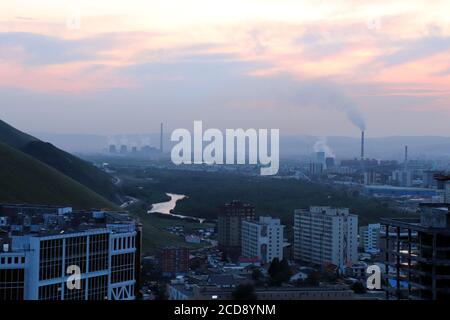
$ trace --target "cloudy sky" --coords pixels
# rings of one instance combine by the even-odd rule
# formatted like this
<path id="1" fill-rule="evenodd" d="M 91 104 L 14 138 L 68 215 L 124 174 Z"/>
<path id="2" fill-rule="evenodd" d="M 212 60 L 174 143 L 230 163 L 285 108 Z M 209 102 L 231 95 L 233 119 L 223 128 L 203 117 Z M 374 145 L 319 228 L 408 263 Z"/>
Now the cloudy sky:
<path id="1" fill-rule="evenodd" d="M 282 134 L 338 135 L 359 136 L 359 127 L 367 127 L 368 136 L 413 135 L 433 135 L 450 136 L 450 1 L 418 0 L 337 1 L 323 0 L 177 0 L 154 1 L 146 0 L 105 0 L 87 1 L 43 0 L 37 1 L 9 0 L 0 2 L 0 118 L 26 131 L 62 133 L 93 133 L 108 134 L 156 132 L 162 120 L 170 130 L 181 127 L 192 128 L 192 120 L 203 120 L 206 127 L 231 128 L 280 128 Z"/>

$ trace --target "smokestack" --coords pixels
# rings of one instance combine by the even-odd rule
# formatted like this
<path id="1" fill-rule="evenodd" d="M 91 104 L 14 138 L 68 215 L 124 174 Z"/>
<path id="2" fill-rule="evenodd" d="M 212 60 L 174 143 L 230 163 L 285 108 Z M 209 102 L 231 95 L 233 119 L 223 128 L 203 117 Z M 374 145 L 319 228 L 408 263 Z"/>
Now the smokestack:
<path id="1" fill-rule="evenodd" d="M 408 147 L 406 144 L 405 149 L 405 154 L 404 158 L 405 156 L 404 160 L 405 164 L 406 165 L 408 161 Z"/>
<path id="2" fill-rule="evenodd" d="M 161 121 L 160 130 L 160 152 L 163 153 L 163 124 Z"/>
<path id="3" fill-rule="evenodd" d="M 365 149 L 364 151 L 365 147 L 365 133 L 366 132 L 362 131 L 361 136 L 361 160 L 364 160 L 365 154 Z"/>

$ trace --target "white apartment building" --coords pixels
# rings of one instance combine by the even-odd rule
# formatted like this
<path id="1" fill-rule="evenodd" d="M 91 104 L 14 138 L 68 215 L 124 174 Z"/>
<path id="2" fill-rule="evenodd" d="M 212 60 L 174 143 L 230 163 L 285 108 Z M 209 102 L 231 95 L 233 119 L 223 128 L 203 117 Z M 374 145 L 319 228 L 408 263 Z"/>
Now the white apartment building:
<path id="1" fill-rule="evenodd" d="M 359 241 L 360 245 L 366 253 L 372 253 L 372 254 L 380 252 L 380 240 L 381 224 L 370 224 L 359 228 Z"/>
<path id="2" fill-rule="evenodd" d="M 6 224 L 0 227 L 0 287 L 0 301 L 5 300 L 135 300 L 139 285 L 141 234 L 141 227 L 124 212 L 82 211 L 61 210 L 57 207 L 7 204 L 0 204 L 0 209 L 4 211 L 8 219 L 16 224 Z M 75 288 L 68 285 L 74 272 L 78 273 L 79 286 Z M 28 224 L 31 220 L 36 224 Z"/>
<path id="3" fill-rule="evenodd" d="M 260 217 L 258 221 L 242 221 L 241 244 L 242 251 L 241 253 L 243 257 L 256 257 L 263 263 L 271 263 L 274 258 L 283 259 L 284 226 L 281 224 L 279 219 L 274 219 L 270 217 Z"/>
<path id="4" fill-rule="evenodd" d="M 294 219 L 294 258 L 302 261 L 320 265 L 327 264 L 333 264 L 341 269 L 348 264 L 356 263 L 358 260 L 357 247 L 358 249 L 358 216 L 349 213 L 349 208 L 311 207 L 308 209 L 295 210 Z"/>

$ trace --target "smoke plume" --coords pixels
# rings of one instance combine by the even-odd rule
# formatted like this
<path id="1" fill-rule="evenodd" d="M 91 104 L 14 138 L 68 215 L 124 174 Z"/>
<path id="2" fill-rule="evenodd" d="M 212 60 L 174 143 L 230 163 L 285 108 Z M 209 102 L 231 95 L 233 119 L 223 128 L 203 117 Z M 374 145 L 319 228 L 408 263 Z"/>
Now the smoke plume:
<path id="1" fill-rule="evenodd" d="M 308 106 L 319 107 L 329 109 L 337 109 L 343 111 L 346 115 L 349 121 L 361 130 L 365 130 L 366 127 L 365 122 L 356 105 L 338 86 L 323 80 L 319 81 L 313 81 L 301 82 L 296 92 L 296 100 L 299 104 Z"/>
<path id="2" fill-rule="evenodd" d="M 327 138 L 325 137 L 320 137 L 318 141 L 317 140 L 313 147 L 315 153 L 316 152 L 324 152 L 327 158 L 328 157 L 335 157 L 335 155 L 332 149 L 327 143 Z"/>

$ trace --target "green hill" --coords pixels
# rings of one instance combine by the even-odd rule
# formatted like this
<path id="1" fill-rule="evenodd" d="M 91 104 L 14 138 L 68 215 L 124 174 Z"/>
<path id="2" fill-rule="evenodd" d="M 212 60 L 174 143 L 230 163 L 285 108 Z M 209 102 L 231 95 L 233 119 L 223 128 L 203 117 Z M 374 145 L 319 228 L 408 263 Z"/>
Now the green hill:
<path id="1" fill-rule="evenodd" d="M 38 139 L 20 131 L 1 120 L 0 121 L 0 141 L 12 147 L 16 148 L 20 148 L 24 146 L 28 143 L 32 141 L 37 141 Z"/>
<path id="2" fill-rule="evenodd" d="M 42 141 L 18 130 L 4 122 L 0 120 L 0 141 L 29 155 L 66 175 L 76 181 L 106 198 L 112 201 L 116 201 L 117 189 L 109 175 L 94 166 L 88 162 L 80 159 L 68 153 L 57 148 L 51 144 Z"/>
<path id="3" fill-rule="evenodd" d="M 115 196 L 117 192 L 117 188 L 112 181 L 112 177 L 99 169 L 88 162 L 76 157 L 71 154 L 57 148 L 51 144 L 40 141 L 31 141 L 22 148 L 20 150 L 59 171 L 106 198 L 115 201 Z"/>
<path id="4" fill-rule="evenodd" d="M 111 208 L 115 206 L 110 202 L 84 186 L 56 170 L 26 154 L 3 143 L 0 143 L 0 202 L 12 202 L 40 204 L 71 205 L 75 208 Z"/>

